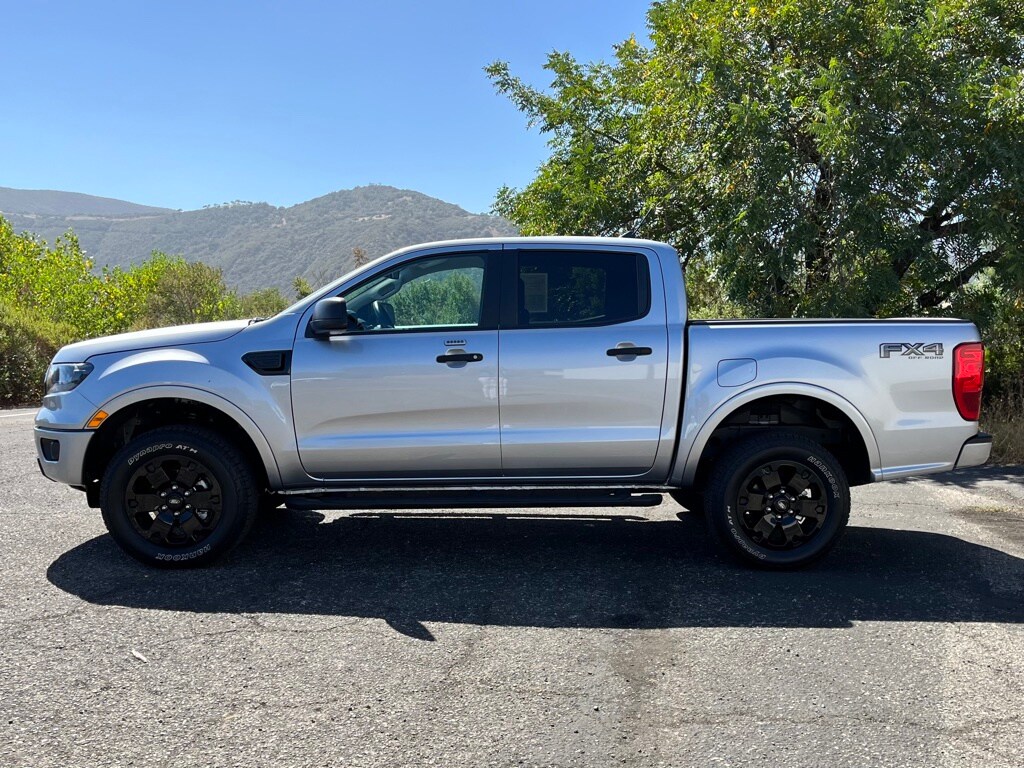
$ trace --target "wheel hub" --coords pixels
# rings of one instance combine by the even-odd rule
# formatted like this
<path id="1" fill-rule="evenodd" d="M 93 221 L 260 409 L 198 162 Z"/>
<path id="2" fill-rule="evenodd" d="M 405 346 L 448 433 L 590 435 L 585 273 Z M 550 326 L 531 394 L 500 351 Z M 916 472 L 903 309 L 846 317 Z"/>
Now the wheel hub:
<path id="1" fill-rule="evenodd" d="M 128 516 L 136 532 L 149 541 L 162 547 L 187 547 L 204 539 L 213 531 L 220 519 L 222 510 L 220 487 L 212 473 L 205 465 L 190 457 L 168 455 L 155 458 L 137 469 L 128 482 L 125 498 Z"/>
<path id="2" fill-rule="evenodd" d="M 818 532 L 824 518 L 826 507 L 823 482 L 807 467 L 795 462 L 779 462 L 764 465 L 749 474 L 740 487 L 737 500 L 742 532 L 755 544 L 774 549 L 792 549 L 803 545 Z"/>

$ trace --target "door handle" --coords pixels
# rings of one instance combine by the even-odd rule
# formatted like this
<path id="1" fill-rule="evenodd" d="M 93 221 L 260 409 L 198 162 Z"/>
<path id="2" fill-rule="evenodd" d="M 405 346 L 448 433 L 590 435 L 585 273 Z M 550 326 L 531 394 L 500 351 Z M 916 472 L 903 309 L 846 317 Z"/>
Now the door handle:
<path id="1" fill-rule="evenodd" d="M 479 362 L 483 360 L 483 355 L 479 353 L 452 353 L 437 356 L 436 361 L 443 364 L 454 363 L 458 363 Z"/>
<path id="2" fill-rule="evenodd" d="M 628 347 L 618 347 L 607 350 L 607 355 L 614 357 L 637 356 L 644 356 L 652 354 L 652 349 L 649 347 L 642 347 L 630 346 Z"/>

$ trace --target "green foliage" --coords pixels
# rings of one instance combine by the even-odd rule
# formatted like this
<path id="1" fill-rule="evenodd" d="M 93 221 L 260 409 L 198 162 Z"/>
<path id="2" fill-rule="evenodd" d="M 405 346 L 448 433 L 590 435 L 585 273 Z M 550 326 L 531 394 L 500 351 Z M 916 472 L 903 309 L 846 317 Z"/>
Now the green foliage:
<path id="1" fill-rule="evenodd" d="M 1008 388 L 994 396 L 986 397 L 981 414 L 981 427 L 993 435 L 992 462 L 997 463 L 1009 463 L 1020 464 L 1024 463 L 1024 381 L 1018 381 L 1016 388 Z"/>
<path id="2" fill-rule="evenodd" d="M 997 397 L 1015 391 L 1019 400 L 1024 388 L 1024 298 L 1021 291 L 1015 288 L 1013 280 L 991 268 L 983 272 L 957 295 L 952 305 L 953 312 L 959 316 L 968 317 L 976 322 L 986 345 L 987 378 L 985 391 Z"/>
<path id="3" fill-rule="evenodd" d="M 44 319 L 26 308 L 13 306 L 0 299 L 0 406 L 14 406 L 37 402 L 43 394 L 41 390 L 44 373 L 57 348 L 75 339 L 73 328 Z"/>
<path id="4" fill-rule="evenodd" d="M 226 287 L 221 270 L 213 268 L 199 262 L 187 262 L 181 258 L 171 258 L 161 254 L 154 254 L 152 266 L 156 273 L 156 278 L 148 295 L 142 316 L 143 324 L 148 327 L 206 322 L 222 319 L 232 314 L 238 302 Z"/>
<path id="5" fill-rule="evenodd" d="M 17 234 L 6 220 L 0 217 L 0 405 L 36 401 L 46 365 L 59 347 L 76 340 L 149 327 L 236 318 L 273 315 L 285 308 L 288 302 L 277 289 L 271 288 L 240 296 L 226 287 L 220 269 L 155 252 L 146 262 L 125 270 L 119 268 L 96 270 L 72 233 L 61 238 L 51 247 L 31 234 Z"/>
<path id="6" fill-rule="evenodd" d="M 946 312 L 972 278 L 991 266 L 1013 279 L 1014 292 L 1024 286 L 1024 4 L 1019 0 L 786 0 L 764 5 L 713 0 L 663 0 L 649 12 L 652 46 L 646 49 L 631 38 L 617 47 L 614 63 L 581 64 L 566 53 L 551 54 L 546 65 L 554 78 L 549 92 L 532 88 L 498 62 L 487 69 L 497 87 L 550 139 L 551 155 L 527 188 L 500 190 L 495 209 L 529 233 L 616 234 L 649 214 L 641 233 L 673 243 L 688 262 L 701 262 L 705 274 L 745 311 L 767 315 L 883 315 L 893 313 Z"/>
<path id="7" fill-rule="evenodd" d="M 480 287 L 468 275 L 457 272 L 450 272 L 442 279 L 423 278 L 409 283 L 390 299 L 396 315 L 395 325 L 406 326 L 452 324 L 473 324 L 479 322 L 480 302 Z"/>
<path id="8" fill-rule="evenodd" d="M 312 293 L 314 289 L 309 282 L 301 276 L 296 276 L 293 281 L 293 288 L 296 300 L 299 300 L 304 298 Z"/>
<path id="9" fill-rule="evenodd" d="M 290 303 L 284 295 L 276 288 L 268 288 L 243 295 L 237 299 L 237 309 L 232 312 L 234 316 L 242 318 L 270 317 L 279 313 L 287 307 Z"/>

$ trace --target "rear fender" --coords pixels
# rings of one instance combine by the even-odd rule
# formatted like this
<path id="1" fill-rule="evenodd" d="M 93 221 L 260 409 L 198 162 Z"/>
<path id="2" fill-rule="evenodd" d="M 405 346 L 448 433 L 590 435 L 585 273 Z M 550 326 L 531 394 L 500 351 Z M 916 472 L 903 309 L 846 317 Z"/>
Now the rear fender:
<path id="1" fill-rule="evenodd" d="M 875 480 L 881 480 L 881 458 L 877 442 L 865 417 L 852 403 L 834 392 L 825 388 L 798 382 L 777 382 L 751 388 L 737 394 L 719 405 L 698 430 L 687 452 L 679 451 L 669 484 L 678 487 L 686 487 L 693 484 L 701 457 L 714 431 L 735 411 L 754 401 L 773 396 L 796 396 L 812 398 L 828 403 L 846 415 L 858 430 L 867 451 L 871 473 Z"/>

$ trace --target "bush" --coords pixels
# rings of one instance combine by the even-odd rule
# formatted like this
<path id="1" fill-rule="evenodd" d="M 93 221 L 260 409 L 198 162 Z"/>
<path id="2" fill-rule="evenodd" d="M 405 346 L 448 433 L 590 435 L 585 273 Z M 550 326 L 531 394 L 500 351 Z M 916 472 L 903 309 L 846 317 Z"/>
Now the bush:
<path id="1" fill-rule="evenodd" d="M 0 302 L 0 406 L 13 406 L 35 404 L 41 399 L 43 376 L 52 357 L 60 347 L 74 340 L 75 334 L 72 328 L 39 317 L 29 310 Z"/>
<path id="2" fill-rule="evenodd" d="M 125 269 L 96 269 L 71 232 L 50 246 L 30 233 L 18 233 L 0 216 L 0 362 L 0 406 L 37 402 L 44 370 L 55 351 L 71 341 L 154 327 L 237 318 L 274 315 L 289 304 L 276 288 L 240 296 L 226 286 L 220 269 L 155 252 L 146 261 Z"/>
<path id="3" fill-rule="evenodd" d="M 1001 464 L 1024 463 L 1024 381 L 1018 385 L 1017 390 L 1006 390 L 992 398 L 984 400 L 982 410 L 982 428 L 992 434 L 994 439 L 992 457 L 992 462 Z"/>

